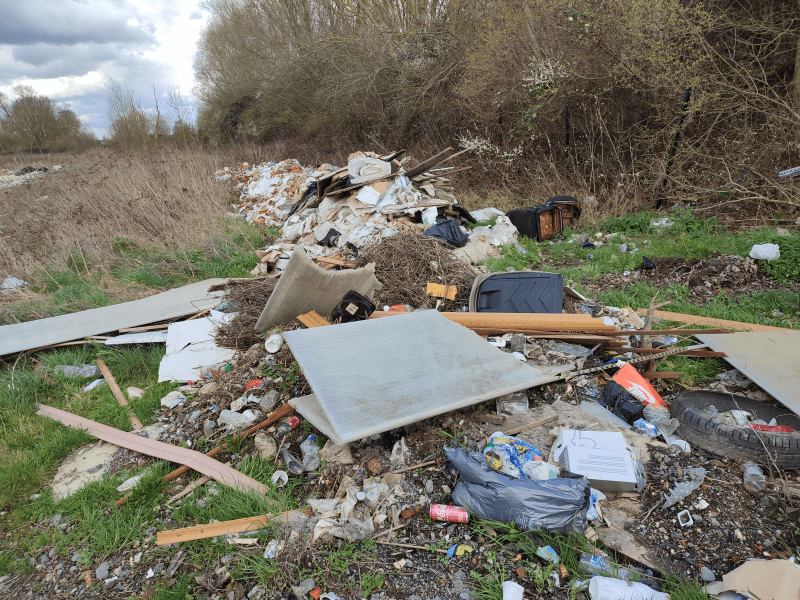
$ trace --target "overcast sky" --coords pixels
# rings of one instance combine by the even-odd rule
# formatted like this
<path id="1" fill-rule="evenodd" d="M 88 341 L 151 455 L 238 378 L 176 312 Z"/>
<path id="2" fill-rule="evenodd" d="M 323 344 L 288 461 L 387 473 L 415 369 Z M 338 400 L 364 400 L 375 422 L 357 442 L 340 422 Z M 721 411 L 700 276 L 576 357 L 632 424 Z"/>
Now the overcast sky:
<path id="1" fill-rule="evenodd" d="M 108 131 L 107 99 L 112 79 L 128 86 L 146 109 L 154 110 L 153 86 L 162 94 L 160 106 L 162 112 L 170 112 L 165 99 L 171 89 L 178 89 L 189 103 L 194 104 L 192 92 L 194 81 L 193 63 L 198 37 L 208 18 L 208 12 L 199 5 L 199 0 L 167 0 L 163 2 L 136 0 L 0 0 L 0 91 L 10 94 L 14 85 L 25 84 L 61 103 L 69 103 L 72 109 L 101 138 Z M 168 114 L 170 122 L 175 118 Z"/>

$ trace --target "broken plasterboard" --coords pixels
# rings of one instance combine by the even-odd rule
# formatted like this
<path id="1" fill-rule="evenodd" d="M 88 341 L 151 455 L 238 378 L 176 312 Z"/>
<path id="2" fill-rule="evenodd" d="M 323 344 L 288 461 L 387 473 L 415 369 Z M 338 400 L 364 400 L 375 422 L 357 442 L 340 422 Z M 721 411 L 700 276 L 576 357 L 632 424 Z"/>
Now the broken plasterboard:
<path id="1" fill-rule="evenodd" d="M 235 350 L 220 347 L 216 345 L 214 338 L 220 322 L 213 317 L 222 314 L 212 310 L 212 316 L 181 322 L 171 323 L 168 328 L 166 342 L 166 353 L 159 366 L 159 382 L 168 381 L 174 381 L 183 382 L 200 379 L 200 368 L 207 366 L 229 361 L 235 356 Z"/>
<path id="2" fill-rule="evenodd" d="M 362 268 L 343 271 L 328 271 L 316 265 L 301 248 L 295 249 L 287 266 L 265 306 L 255 326 L 255 331 L 263 331 L 275 325 L 281 325 L 289 323 L 299 315 L 313 310 L 323 316 L 329 315 L 347 292 L 353 290 L 371 299 L 374 291 L 382 286 L 375 276 L 374 271 L 375 267 L 372 263 Z"/>
<path id="3" fill-rule="evenodd" d="M 156 441 L 147 437 L 125 432 L 55 408 L 37 403 L 37 415 L 49 417 L 73 428 L 87 431 L 92 436 L 142 454 L 185 465 L 232 488 L 266 494 L 267 488 L 261 483 L 197 451 Z"/>
<path id="4" fill-rule="evenodd" d="M 219 304 L 223 292 L 207 293 L 209 287 L 224 280 L 220 279 L 210 279 L 134 301 L 42 319 L 0 327 L 0 354 L 4 355 L 80 339 L 85 337 L 185 316 L 208 309 Z"/>
<path id="5" fill-rule="evenodd" d="M 348 443 L 460 408 L 560 379 L 560 374 L 572 366 L 532 367 L 491 345 L 475 333 L 450 321 L 433 309 L 394 317 L 286 332 L 286 341 L 301 366 L 319 404 L 318 410 L 307 397 L 294 403 L 295 408 L 338 444 Z"/>
<path id="6" fill-rule="evenodd" d="M 694 333 L 695 337 L 715 351 L 725 352 L 727 361 L 795 414 L 800 416 L 800 399 L 797 394 L 798 378 L 800 371 L 800 331 L 771 331 L 767 332 L 743 332 L 728 334 L 710 334 Z"/>
<path id="7" fill-rule="evenodd" d="M 119 336 L 112 337 L 105 341 L 105 346 L 153 343 L 165 343 L 167 340 L 167 331 L 150 331 L 148 332 L 139 332 L 119 335 Z"/>

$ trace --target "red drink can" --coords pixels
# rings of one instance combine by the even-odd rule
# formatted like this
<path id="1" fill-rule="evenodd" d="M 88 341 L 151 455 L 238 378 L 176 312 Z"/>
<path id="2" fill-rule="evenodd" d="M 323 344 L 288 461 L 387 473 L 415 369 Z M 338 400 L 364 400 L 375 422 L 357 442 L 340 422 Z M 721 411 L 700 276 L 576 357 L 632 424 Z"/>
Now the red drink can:
<path id="1" fill-rule="evenodd" d="M 434 520 L 462 523 L 468 523 L 468 512 L 466 508 L 448 505 L 432 504 L 430 508 L 430 518 Z"/>

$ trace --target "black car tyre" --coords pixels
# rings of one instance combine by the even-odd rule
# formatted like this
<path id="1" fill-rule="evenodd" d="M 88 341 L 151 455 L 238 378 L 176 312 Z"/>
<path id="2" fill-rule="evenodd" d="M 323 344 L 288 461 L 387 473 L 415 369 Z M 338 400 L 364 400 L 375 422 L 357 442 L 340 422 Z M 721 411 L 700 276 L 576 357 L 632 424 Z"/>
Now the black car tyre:
<path id="1" fill-rule="evenodd" d="M 710 391 L 688 391 L 677 395 L 673 400 L 670 409 L 672 414 L 680 423 L 677 433 L 693 446 L 700 448 L 714 455 L 739 461 L 751 460 L 760 464 L 773 466 L 768 458 L 767 451 L 779 468 L 792 470 L 800 468 L 800 418 L 783 406 L 774 406 L 739 395 Z M 769 423 L 774 417 L 779 425 L 788 425 L 796 430 L 792 433 L 775 433 L 759 431 L 724 422 L 718 417 L 712 417 L 704 410 L 712 405 L 721 413 L 737 409 L 751 413 L 753 419 L 760 419 Z"/>

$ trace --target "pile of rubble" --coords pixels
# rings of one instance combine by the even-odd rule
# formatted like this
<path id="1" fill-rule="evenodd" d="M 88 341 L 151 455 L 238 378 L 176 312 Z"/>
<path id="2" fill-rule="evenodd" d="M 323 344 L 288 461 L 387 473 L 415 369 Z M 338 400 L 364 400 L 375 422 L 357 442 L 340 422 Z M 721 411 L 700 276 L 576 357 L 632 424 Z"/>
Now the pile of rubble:
<path id="1" fill-rule="evenodd" d="M 347 168 L 325 164 L 314 167 L 304 167 L 294 159 L 256 165 L 242 163 L 233 169 L 225 168 L 215 174 L 217 181 L 235 183 L 235 188 L 240 194 L 239 203 L 233 206 L 238 216 L 252 223 L 278 228 L 281 232 L 276 244 L 259 253 L 260 263 L 253 274 L 261 274 L 273 269 L 279 258 L 286 258 L 296 248 L 302 248 L 313 258 L 337 255 L 343 257 L 354 253 L 369 244 L 402 232 L 420 233 L 444 221 L 452 220 L 457 223 L 453 247 L 462 248 L 455 255 L 479 265 L 490 255 L 497 255 L 497 246 L 516 242 L 517 229 L 501 211 L 490 208 L 471 214 L 459 205 L 445 176 L 454 167 L 433 167 L 461 153 L 445 152 L 424 163 L 430 170 L 410 169 L 407 173 L 400 158 L 401 152 L 380 156 L 370 152 L 357 152 L 350 155 Z M 496 222 L 469 230 L 463 225 L 492 220 Z"/>
<path id="2" fill-rule="evenodd" d="M 6 170 L 0 173 L 0 188 L 5 188 L 18 186 L 40 178 L 45 175 L 48 171 L 57 171 L 63 168 L 59 165 L 50 168 L 44 167 L 40 167 L 36 168 L 31 166 L 27 166 L 17 170 Z"/>
<path id="3" fill-rule="evenodd" d="M 177 384 L 161 400 L 156 423 L 145 428 L 130 411 L 132 434 L 41 404 L 38 412 L 102 439 L 98 449 L 75 452 L 54 483 L 62 494 L 105 474 L 135 471 L 118 489 L 123 506 L 158 459 L 183 465 L 161 478 L 169 497 L 140 528 L 133 548 L 121 548 L 87 571 L 78 554 L 60 556 L 55 547 L 32 559 L 36 582 L 48 593 L 77 596 L 151 594 L 155 583 L 171 588 L 181 573 L 191 574 L 193 591 L 214 599 L 340 598 L 467 600 L 472 597 L 666 599 L 667 574 L 704 582 L 713 593 L 751 590 L 753 568 L 771 571 L 797 595 L 800 569 L 781 558 L 800 544 L 800 532 L 782 523 L 800 511 L 800 496 L 786 473 L 800 467 L 800 418 L 785 385 L 773 385 L 746 352 L 784 339 L 781 349 L 790 359 L 797 353 L 796 334 L 740 323 L 753 333 L 659 328 L 654 301 L 641 315 L 629 308 L 606 306 L 574 291 L 555 273 L 522 271 L 489 274 L 469 265 L 480 253 L 514 241 L 518 229 L 496 210 L 470 214 L 456 203 L 436 165 L 454 152 L 406 170 L 397 153 L 380 157 L 356 152 L 346 168 L 304 168 L 295 161 L 225 170 L 216 178 L 234 181 L 242 193 L 237 212 L 250 222 L 281 228 L 280 243 L 263 251 L 259 272 L 274 271 L 269 277 L 213 282 L 204 309 L 188 317 L 107 334 L 106 345 L 166 343 L 158 380 Z M 742 370 L 728 370 L 705 390 L 684 391 L 668 382 L 682 374 L 656 370 L 657 362 L 671 357 L 724 358 Z M 122 391 L 100 359 L 97 365 L 63 365 L 59 377 L 98 378 L 80 392 L 98 394 L 109 388 L 123 408 L 143 390 Z M 230 494 L 248 494 L 246 503 L 280 498 L 280 511 L 198 523 L 198 510 L 221 510 Z M 222 545 L 213 562 L 194 562 L 185 548 L 197 539 Z M 18 596 L 31 579 L 16 575 L 0 579 L 0 591 Z M 72 528 L 78 524 L 58 518 L 37 523 L 39 529 Z M 740 266 L 724 260 L 719 273 L 736 274 Z M 670 313 L 667 318 L 693 324 L 695 317 Z M 158 548 L 178 550 L 168 559 Z"/>

